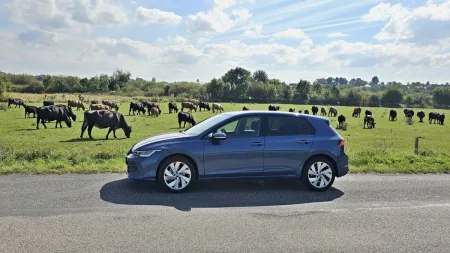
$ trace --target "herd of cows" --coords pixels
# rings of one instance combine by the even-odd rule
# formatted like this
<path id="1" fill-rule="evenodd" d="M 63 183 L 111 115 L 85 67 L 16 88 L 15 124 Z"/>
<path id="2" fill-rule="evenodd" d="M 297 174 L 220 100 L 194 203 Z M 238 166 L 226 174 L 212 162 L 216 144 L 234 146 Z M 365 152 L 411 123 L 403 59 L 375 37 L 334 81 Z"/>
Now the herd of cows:
<path id="1" fill-rule="evenodd" d="M 92 139 L 91 133 L 94 126 L 101 129 L 109 128 L 106 138 L 107 140 L 111 132 L 116 139 L 116 130 L 122 129 L 128 139 L 133 128 L 128 125 L 123 115 L 118 112 L 119 107 L 115 102 L 107 100 L 102 101 L 92 100 L 87 111 L 83 101 L 77 100 L 68 100 L 67 105 L 61 104 L 56 104 L 52 101 L 43 101 L 43 107 L 30 106 L 26 105 L 22 99 L 14 98 L 8 99 L 8 109 L 12 105 L 19 106 L 23 106 L 25 110 L 25 118 L 33 114 L 33 117 L 37 118 L 36 129 L 39 129 L 39 124 L 42 124 L 47 129 L 45 122 L 56 121 L 56 127 L 62 127 L 61 122 L 64 121 L 68 127 L 71 127 L 71 121 L 77 119 L 71 108 L 84 111 L 84 118 L 81 130 L 80 139 L 83 135 L 87 128 L 89 137 Z M 193 125 L 197 124 L 191 111 L 213 111 L 213 113 L 225 111 L 219 103 L 212 103 L 211 105 L 207 102 L 192 99 L 187 102 L 182 102 L 180 112 L 176 103 L 171 101 L 168 105 L 169 113 L 177 113 L 178 123 L 181 129 L 181 123 Z M 158 117 L 162 112 L 158 104 L 153 102 L 143 100 L 139 102 L 131 102 L 129 108 L 129 115 L 137 113 L 138 115 L 147 113 L 152 117 Z M 324 107 L 320 107 L 320 116 L 338 117 L 338 129 L 346 129 L 346 117 L 340 113 L 339 117 L 337 107 L 330 107 L 328 110 Z M 429 112 L 428 117 L 429 123 L 437 123 L 443 126 L 445 118 L 445 114 L 440 114 L 436 112 Z M 371 110 L 366 110 L 365 114 L 363 128 L 374 128 L 376 123 Z M 410 109 L 404 109 L 405 118 L 410 120 L 415 116 L 415 112 Z M 389 121 L 397 121 L 397 110 L 390 110 L 389 115 Z M 360 117 L 362 111 L 361 106 L 353 109 L 352 117 Z M 426 116 L 423 111 L 419 111 L 416 115 L 421 123 Z M 319 115 L 319 106 L 312 106 L 311 111 L 313 115 Z M 269 105 L 269 111 L 279 111 L 280 107 L 276 105 Z M 299 110 L 298 113 L 310 114 L 309 110 Z M 288 112 L 296 112 L 295 108 L 290 108 Z M 245 105 L 242 110 L 250 110 Z M 189 112 L 183 112 L 186 108 Z"/>

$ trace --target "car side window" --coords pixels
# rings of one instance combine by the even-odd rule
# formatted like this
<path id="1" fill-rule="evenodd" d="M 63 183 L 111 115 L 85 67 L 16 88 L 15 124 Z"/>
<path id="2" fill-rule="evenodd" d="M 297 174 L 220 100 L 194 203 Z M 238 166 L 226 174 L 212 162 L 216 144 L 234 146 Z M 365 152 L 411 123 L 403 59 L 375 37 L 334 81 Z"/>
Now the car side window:
<path id="1" fill-rule="evenodd" d="M 217 131 L 220 131 L 226 134 L 228 138 L 237 138 L 252 137 L 259 136 L 261 127 L 261 121 L 262 121 L 260 116 L 252 116 L 250 117 L 244 117 L 233 121 L 226 124 L 222 126 L 218 127 Z"/>
<path id="2" fill-rule="evenodd" d="M 284 136 L 307 135 L 315 135 L 315 130 L 309 121 L 301 117 L 285 116 L 268 116 L 268 136 Z"/>

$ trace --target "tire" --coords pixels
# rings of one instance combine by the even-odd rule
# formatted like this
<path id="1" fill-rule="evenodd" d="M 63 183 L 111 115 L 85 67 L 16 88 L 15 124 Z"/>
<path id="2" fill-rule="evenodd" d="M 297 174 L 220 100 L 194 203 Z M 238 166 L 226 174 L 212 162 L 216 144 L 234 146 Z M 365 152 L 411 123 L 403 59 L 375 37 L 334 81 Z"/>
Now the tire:
<path id="1" fill-rule="evenodd" d="M 328 158 L 322 157 L 316 157 L 306 162 L 302 170 L 302 180 L 304 184 L 308 186 L 308 188 L 314 191 L 324 191 L 331 187 L 335 179 L 335 173 L 336 169 L 333 164 Z M 319 177 L 315 176 L 319 174 Z"/>
<path id="2" fill-rule="evenodd" d="M 182 192 L 186 190 L 192 183 L 195 178 L 195 167 L 189 160 L 182 156 L 175 156 L 167 159 L 162 162 L 159 167 L 158 172 L 158 182 L 161 187 L 170 192 Z"/>

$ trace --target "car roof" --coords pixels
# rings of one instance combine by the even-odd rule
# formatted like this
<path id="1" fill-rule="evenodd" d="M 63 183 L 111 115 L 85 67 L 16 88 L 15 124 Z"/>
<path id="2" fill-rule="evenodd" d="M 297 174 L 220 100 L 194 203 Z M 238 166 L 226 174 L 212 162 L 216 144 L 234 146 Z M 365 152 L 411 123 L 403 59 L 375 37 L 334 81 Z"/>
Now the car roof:
<path id="1" fill-rule="evenodd" d="M 236 111 L 226 112 L 222 114 L 231 116 L 248 115 L 260 114 L 271 115 L 276 115 L 291 116 L 293 115 L 298 116 L 302 115 L 301 116 L 309 118 L 325 119 L 329 119 L 328 118 L 319 116 L 317 116 L 295 112 L 272 111 L 259 110 L 251 110 L 246 111 Z"/>

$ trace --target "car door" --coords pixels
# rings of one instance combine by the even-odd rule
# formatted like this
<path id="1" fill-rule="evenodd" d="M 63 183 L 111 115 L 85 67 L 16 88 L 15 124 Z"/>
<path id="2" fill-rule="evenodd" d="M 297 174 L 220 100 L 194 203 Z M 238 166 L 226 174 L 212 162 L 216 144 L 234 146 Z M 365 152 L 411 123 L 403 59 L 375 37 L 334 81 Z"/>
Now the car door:
<path id="1" fill-rule="evenodd" d="M 264 154 L 264 175 L 286 175 L 299 173 L 299 168 L 312 146 L 314 139 L 315 130 L 309 121 L 305 118 L 295 115 L 268 115 L 267 136 L 265 137 Z"/>
<path id="2" fill-rule="evenodd" d="M 262 175 L 264 168 L 263 162 L 264 142 L 264 138 L 261 133 L 262 117 L 259 115 L 255 116 L 247 116 L 232 120 L 217 128 L 212 132 L 220 131 L 226 133 L 226 139 L 222 140 L 216 140 L 209 138 L 205 141 L 204 154 L 204 159 L 205 177 L 224 177 L 251 176 Z"/>

